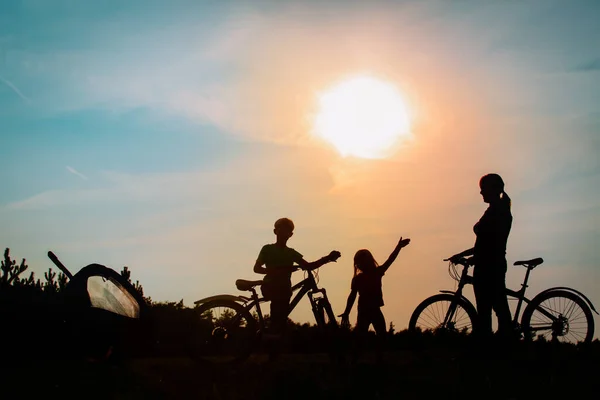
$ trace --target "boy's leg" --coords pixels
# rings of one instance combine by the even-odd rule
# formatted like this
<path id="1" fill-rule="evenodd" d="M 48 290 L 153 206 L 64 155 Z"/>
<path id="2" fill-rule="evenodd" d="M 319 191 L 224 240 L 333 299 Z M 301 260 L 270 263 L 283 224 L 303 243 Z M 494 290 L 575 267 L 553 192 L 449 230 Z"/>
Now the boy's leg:
<path id="1" fill-rule="evenodd" d="M 270 332 L 274 337 L 269 349 L 269 355 L 271 359 L 275 358 L 280 352 L 281 341 L 286 329 L 290 298 L 291 298 L 291 291 L 281 290 L 276 292 L 275 296 L 271 300 Z"/>
<path id="2" fill-rule="evenodd" d="M 270 323 L 271 333 L 279 335 L 282 335 L 284 332 L 287 320 L 287 314 L 289 306 L 289 297 L 279 296 L 271 299 L 271 310 Z"/>
<path id="3" fill-rule="evenodd" d="M 282 285 L 274 282 L 267 283 L 263 283 L 261 290 L 265 299 L 270 301 L 270 310 L 268 332 L 271 334 L 282 334 L 286 324 L 290 298 L 291 298 L 291 288 L 286 287 L 282 287 Z"/>

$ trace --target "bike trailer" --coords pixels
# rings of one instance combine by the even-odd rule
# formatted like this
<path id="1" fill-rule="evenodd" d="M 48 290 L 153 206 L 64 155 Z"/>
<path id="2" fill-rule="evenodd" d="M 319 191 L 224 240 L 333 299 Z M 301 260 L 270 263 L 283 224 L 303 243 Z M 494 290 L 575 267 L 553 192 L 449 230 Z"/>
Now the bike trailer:
<path id="1" fill-rule="evenodd" d="M 115 350 L 125 350 L 135 337 L 139 336 L 138 331 L 141 327 L 140 320 L 146 313 L 146 307 L 144 299 L 126 279 L 114 270 L 99 264 L 90 264 L 75 274 L 68 283 L 64 292 L 65 321 L 67 325 L 67 333 L 71 342 L 78 351 L 82 351 L 85 356 L 95 359 L 101 359 L 109 357 Z"/>

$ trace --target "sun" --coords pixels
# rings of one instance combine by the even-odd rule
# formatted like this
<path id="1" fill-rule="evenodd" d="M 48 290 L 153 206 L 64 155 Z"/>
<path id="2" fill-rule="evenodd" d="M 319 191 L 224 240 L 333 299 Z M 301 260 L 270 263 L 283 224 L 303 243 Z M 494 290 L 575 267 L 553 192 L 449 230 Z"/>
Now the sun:
<path id="1" fill-rule="evenodd" d="M 318 99 L 318 108 L 313 127 L 314 134 L 332 144 L 342 156 L 353 156 L 373 159 L 387 157 L 398 143 L 410 136 L 410 125 L 404 100 L 398 90 L 390 83 L 368 76 L 358 76 L 343 81 L 335 85 L 321 94 Z"/>

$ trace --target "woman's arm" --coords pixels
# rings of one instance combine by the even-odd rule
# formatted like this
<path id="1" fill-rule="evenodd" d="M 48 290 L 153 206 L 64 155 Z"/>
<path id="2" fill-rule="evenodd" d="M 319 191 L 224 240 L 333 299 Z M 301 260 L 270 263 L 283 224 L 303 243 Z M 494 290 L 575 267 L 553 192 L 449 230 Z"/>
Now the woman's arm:
<path id="1" fill-rule="evenodd" d="M 448 260 L 452 260 L 451 261 L 456 259 L 468 256 L 470 256 L 474 255 L 474 248 L 470 248 L 460 253 L 454 255 Z"/>
<path id="2" fill-rule="evenodd" d="M 401 237 L 398 243 L 393 251 L 388 258 L 385 263 L 382 264 L 379 268 L 380 268 L 382 273 L 385 273 L 389 267 L 390 267 L 397 257 L 401 249 L 406 246 L 410 243 L 410 239 L 404 239 Z"/>

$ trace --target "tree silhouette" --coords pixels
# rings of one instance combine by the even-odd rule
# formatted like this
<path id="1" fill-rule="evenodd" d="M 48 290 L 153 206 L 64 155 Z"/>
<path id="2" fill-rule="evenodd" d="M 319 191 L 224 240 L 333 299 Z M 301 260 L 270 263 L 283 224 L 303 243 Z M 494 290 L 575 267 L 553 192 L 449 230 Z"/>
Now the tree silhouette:
<path id="1" fill-rule="evenodd" d="M 15 260 L 10 259 L 10 252 L 9 248 L 6 248 L 4 254 L 4 260 L 2 260 L 1 265 L 2 276 L 0 278 L 0 282 L 4 285 L 9 285 L 14 282 L 19 280 L 19 275 L 23 273 L 28 267 L 24 258 L 19 266 Z"/>
<path id="2" fill-rule="evenodd" d="M 143 286 L 139 283 L 139 280 L 136 280 L 134 284 L 131 279 L 131 272 L 127 266 L 124 266 L 120 273 L 134 288 L 139 294 L 146 302 L 149 306 L 152 302 L 152 301 L 150 297 L 145 297 L 144 294 Z"/>
<path id="3" fill-rule="evenodd" d="M 35 280 L 35 274 L 32 270 L 26 279 L 19 276 L 29 268 L 24 257 L 19 265 L 16 260 L 11 259 L 10 254 L 10 249 L 6 247 L 4 254 L 4 258 L 1 263 L 1 267 L 2 274 L 0 277 L 0 286 L 26 287 L 34 290 L 43 292 L 51 295 L 59 293 L 64 290 L 68 282 L 68 279 L 65 274 L 61 272 L 57 275 L 50 267 L 44 274 L 45 281 L 43 284 L 39 279 Z"/>

